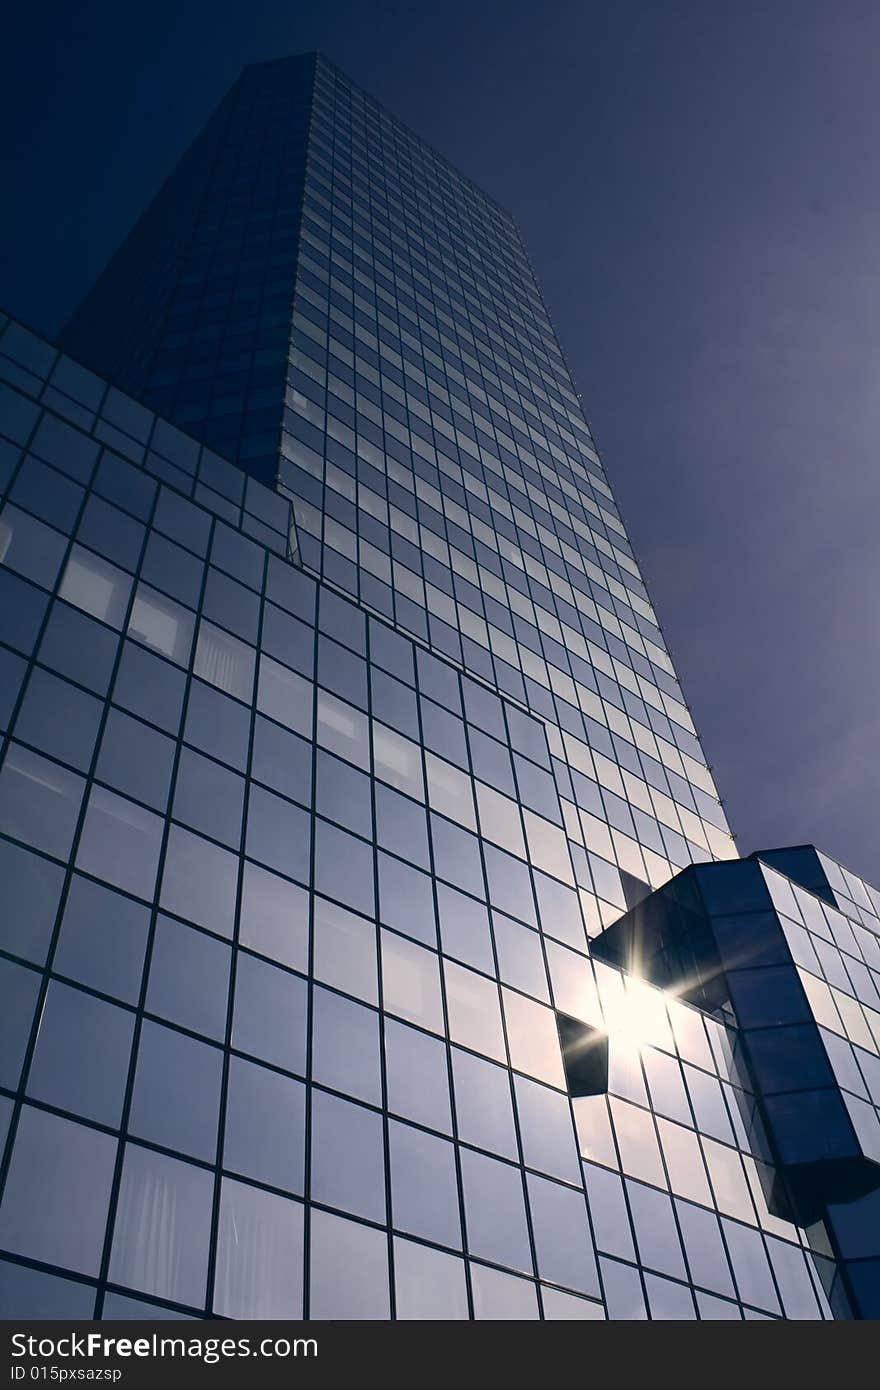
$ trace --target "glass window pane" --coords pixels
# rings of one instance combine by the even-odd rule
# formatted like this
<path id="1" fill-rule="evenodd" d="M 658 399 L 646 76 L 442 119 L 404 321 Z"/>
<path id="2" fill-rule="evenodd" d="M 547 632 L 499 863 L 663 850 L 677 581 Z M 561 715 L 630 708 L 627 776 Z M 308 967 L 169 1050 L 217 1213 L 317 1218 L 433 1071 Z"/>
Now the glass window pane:
<path id="1" fill-rule="evenodd" d="M 520 1076 L 515 1076 L 514 1083 L 524 1161 L 526 1165 L 570 1182 L 579 1183 L 581 1175 L 577 1146 L 575 1140 L 568 1097 Z"/>
<path id="2" fill-rule="evenodd" d="M 138 586 L 128 626 L 128 636 L 142 643 L 181 666 L 188 667 L 192 643 L 195 617 L 191 611 L 141 582 Z"/>
<path id="3" fill-rule="evenodd" d="M 396 1301 L 396 1316 L 398 1320 L 465 1320 L 469 1318 L 464 1266 L 463 1261 L 447 1254 L 397 1237 L 394 1241 L 394 1258 Z"/>
<path id="4" fill-rule="evenodd" d="M 103 707 L 99 701 L 80 691 L 68 682 L 35 667 L 28 682 L 24 699 L 15 726 L 15 737 L 20 741 L 34 745 L 43 752 L 84 772 L 89 771 Z"/>
<path id="5" fill-rule="evenodd" d="M 514 1321 L 535 1320 L 539 1317 L 536 1287 L 534 1283 L 484 1266 L 471 1263 L 471 1271 L 475 1316 L 479 1320 L 510 1320 Z"/>
<path id="6" fill-rule="evenodd" d="M 52 979 L 45 1000 L 27 1086 L 29 1096 L 110 1126 L 119 1125 L 127 1079 L 134 1020 L 133 1014 Z"/>
<path id="7" fill-rule="evenodd" d="M 376 1012 L 317 986 L 313 993 L 312 1035 L 312 1076 L 316 1082 L 378 1106 L 382 1101 L 380 1068 L 379 1017 Z"/>
<path id="8" fill-rule="evenodd" d="M 314 924 L 313 969 L 316 978 L 345 992 L 374 1004 L 378 1002 L 376 924 L 320 897 L 314 897 Z"/>
<path id="9" fill-rule="evenodd" d="M 148 908 L 106 887 L 74 874 L 70 887 L 54 961 L 55 970 L 129 1003 L 136 1003 L 139 997 L 150 917 Z"/>
<path id="10" fill-rule="evenodd" d="M 304 1075 L 306 1050 L 307 987 L 303 979 L 241 952 L 237 962 L 232 1043 L 236 1048 L 288 1070 Z"/>
<path id="11" fill-rule="evenodd" d="M 225 1037 L 229 985 L 230 947 L 214 938 L 161 915 L 157 921 L 152 951 L 146 1005 L 148 1010 L 184 1027 L 220 1041 Z"/>
<path id="12" fill-rule="evenodd" d="M 126 1147 L 108 1278 L 113 1282 L 195 1308 L 204 1307 L 214 1178 L 208 1171 L 129 1143 Z"/>
<path id="13" fill-rule="evenodd" d="M 116 1140 L 100 1132 L 25 1105 L 21 1112 L 0 1215 L 0 1245 L 11 1252 L 94 1276 L 99 1272 L 116 1150 Z M 76 1212 L 77 1220 L 71 1221 L 71 1212 Z"/>
<path id="14" fill-rule="evenodd" d="M 317 1320 L 383 1320 L 390 1317 L 387 1237 L 385 1233 L 344 1219 L 320 1210 L 314 1210 L 311 1215 L 310 1318 Z"/>
<path id="15" fill-rule="evenodd" d="M 206 835 L 236 849 L 240 847 L 245 780 L 220 764 L 184 746 L 179 756 L 172 812 L 175 818 Z"/>
<path id="16" fill-rule="evenodd" d="M 91 1285 L 52 1275 L 6 1260 L 0 1260 L 0 1304 L 6 1320 L 83 1320 L 92 1318 L 95 1302 L 95 1290 Z"/>
<path id="17" fill-rule="evenodd" d="M 232 1056 L 230 1066 L 227 1093 L 226 1126 L 223 1160 L 225 1168 L 282 1189 L 302 1193 L 304 1180 L 305 1087 L 299 1082 L 237 1057 Z"/>
<path id="18" fill-rule="evenodd" d="M 488 912 L 485 905 L 443 884 L 437 886 L 437 897 L 442 948 L 444 952 L 475 968 L 491 974 L 495 974 L 495 964 L 489 925 Z"/>
<path id="19" fill-rule="evenodd" d="M 305 971 L 308 961 L 308 928 L 309 898 L 305 890 L 247 861 L 244 874 L 239 935 L 240 944 L 291 967 Z"/>
<path id="20" fill-rule="evenodd" d="M 93 553 L 75 544 L 67 562 L 59 589 L 60 597 L 105 623 L 120 630 L 125 621 L 132 581 L 131 576 Z"/>
<path id="21" fill-rule="evenodd" d="M 518 1154 L 508 1071 L 454 1047 L 452 1052 L 457 1121 L 460 1139 L 515 1160 Z"/>
<path id="22" fill-rule="evenodd" d="M 640 1258 L 643 1266 L 683 1279 L 687 1278 L 674 1218 L 671 1199 L 665 1194 L 635 1182 L 627 1181 L 626 1186 Z"/>
<path id="23" fill-rule="evenodd" d="M 374 721 L 372 726 L 375 773 L 378 778 L 395 788 L 421 801 L 425 799 L 424 783 L 422 769 L 421 750 L 417 744 L 388 728 Z"/>
<path id="24" fill-rule="evenodd" d="M 378 857 L 379 873 L 379 914 L 383 923 L 431 946 L 436 946 L 437 942 L 432 884 L 430 878 L 409 865 L 381 853 Z"/>
<path id="25" fill-rule="evenodd" d="M 471 1254 L 522 1271 L 531 1272 L 532 1266 L 520 1169 L 463 1148 L 460 1152 L 465 1205 L 468 1247 Z"/>
<path id="26" fill-rule="evenodd" d="M 312 718 L 314 695 L 313 683 L 265 655 L 261 657 L 257 706 L 261 712 L 299 734 L 312 738 Z"/>
<path id="27" fill-rule="evenodd" d="M 82 778 L 20 745 L 10 744 L 0 775 L 0 831 L 61 859 L 69 858 L 84 785 Z"/>
<path id="28" fill-rule="evenodd" d="M 589 1295 L 600 1297 L 598 1276 L 584 1198 L 580 1192 L 529 1174 L 527 1181 L 539 1277 Z"/>
<path id="29" fill-rule="evenodd" d="M 312 1094 L 311 1194 L 315 1201 L 348 1211 L 373 1221 L 384 1222 L 386 1218 L 384 1145 L 381 1116 L 373 1111 L 315 1089 Z"/>
<path id="30" fill-rule="evenodd" d="M 103 733 L 96 776 L 136 800 L 145 802 L 158 812 L 164 812 L 168 801 L 175 750 L 173 741 L 146 724 L 112 707 Z"/>
<path id="31" fill-rule="evenodd" d="M 369 747 L 368 736 L 369 722 L 364 714 L 352 706 L 319 689 L 317 700 L 317 741 L 319 745 L 335 753 L 365 770 L 369 770 Z"/>
<path id="32" fill-rule="evenodd" d="M 449 1035 L 452 1041 L 506 1063 L 506 1053 L 497 987 L 495 983 L 446 959 L 443 966 L 449 1019 Z"/>
<path id="33" fill-rule="evenodd" d="M 515 1068 L 562 1090 L 567 1089 L 555 1013 L 551 1010 L 505 987 L 502 992 L 511 1064 Z"/>
<path id="34" fill-rule="evenodd" d="M 76 863 L 77 867 L 145 899 L 152 899 L 155 889 L 164 822 L 156 815 L 133 802 L 99 786 L 93 786 L 80 839 Z"/>
<path id="35" fill-rule="evenodd" d="M 58 532 L 8 503 L 0 516 L 0 563 L 50 590 L 54 585 L 66 545 L 66 538 Z"/>
<path id="36" fill-rule="evenodd" d="M 311 819 L 307 812 L 258 786 L 253 786 L 250 793 L 247 818 L 246 851 L 249 856 L 285 874 L 307 883 L 309 876 L 309 863 L 311 828 Z"/>
<path id="37" fill-rule="evenodd" d="M 146 1020 L 142 1026 L 128 1129 L 133 1135 L 213 1163 L 216 1151 L 223 1053 L 219 1049 Z"/>
<path id="38" fill-rule="evenodd" d="M 442 1033 L 444 1029 L 438 962 L 436 954 L 390 932 L 381 931 L 383 1003 L 386 1010 L 432 1031 Z"/>
<path id="39" fill-rule="evenodd" d="M 461 1231 L 458 1187 L 453 1144 L 392 1120 L 389 1126 L 392 1220 L 395 1229 L 425 1238 L 433 1243 L 461 1249 Z"/>
<path id="40" fill-rule="evenodd" d="M 601 1258 L 600 1263 L 609 1319 L 615 1320 L 645 1320 L 647 1316 L 641 1282 L 638 1271 L 632 1267 L 607 1258 Z"/>
<path id="41" fill-rule="evenodd" d="M 45 963 L 65 873 L 61 867 L 6 841 L 0 841 L 0 880 L 3 884 L 5 906 L 0 918 L 0 948 L 38 964 Z"/>
<path id="42" fill-rule="evenodd" d="M 218 1316 L 240 1319 L 298 1319 L 302 1318 L 303 1244 L 303 1208 L 301 1204 L 229 1179 L 222 1182 L 214 1287 L 213 1310 Z"/>
<path id="43" fill-rule="evenodd" d="M 237 891 L 238 857 L 179 826 L 171 825 L 166 849 L 162 881 L 161 902 L 164 908 L 224 936 L 232 937 Z"/>
<path id="44" fill-rule="evenodd" d="M 499 963 L 499 977 L 503 982 L 549 1003 L 549 994 L 540 935 L 528 928 L 497 912 L 492 915 L 493 928 Z"/>
<path id="45" fill-rule="evenodd" d="M 388 1106 L 392 1112 L 434 1129 L 449 1133 L 451 1129 L 451 1118 L 446 1045 L 440 1041 L 387 1017 L 384 1024 Z"/>
<path id="46" fill-rule="evenodd" d="M 718 1219 L 714 1213 L 681 1201 L 676 1201 L 675 1205 L 691 1275 L 694 1283 L 719 1293 L 735 1298 L 735 1291 L 721 1235 Z"/>
<path id="47" fill-rule="evenodd" d="M 245 702 L 250 702 L 253 690 L 255 655 L 254 649 L 230 634 L 203 619 L 200 623 L 194 666 L 194 673 L 220 690 Z"/>

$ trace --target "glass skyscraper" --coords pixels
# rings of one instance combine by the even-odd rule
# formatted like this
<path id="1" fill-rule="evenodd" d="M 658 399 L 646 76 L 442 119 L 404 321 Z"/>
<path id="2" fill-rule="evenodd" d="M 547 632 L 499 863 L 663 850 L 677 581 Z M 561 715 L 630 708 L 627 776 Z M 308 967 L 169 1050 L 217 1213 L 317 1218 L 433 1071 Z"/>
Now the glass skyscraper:
<path id="1" fill-rule="evenodd" d="M 0 926 L 0 1313 L 8 1317 L 582 1319 L 852 1318 L 880 1313 L 880 893 L 808 846 L 740 860 L 514 219 L 321 57 L 306 55 L 245 69 L 67 326 L 59 350 L 10 320 L 0 335 L 0 717 L 0 866 L 6 906 Z"/>

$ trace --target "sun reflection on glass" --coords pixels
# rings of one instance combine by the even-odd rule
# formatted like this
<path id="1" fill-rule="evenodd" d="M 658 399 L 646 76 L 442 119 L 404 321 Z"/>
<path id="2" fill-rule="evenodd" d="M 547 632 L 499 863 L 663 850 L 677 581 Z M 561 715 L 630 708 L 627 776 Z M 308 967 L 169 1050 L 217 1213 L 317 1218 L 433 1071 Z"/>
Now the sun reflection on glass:
<path id="1" fill-rule="evenodd" d="M 662 992 L 631 976 L 626 979 L 625 989 L 607 991 L 603 1001 L 606 1029 L 613 1046 L 635 1053 L 648 1046 L 672 1048 L 672 1038 Z"/>

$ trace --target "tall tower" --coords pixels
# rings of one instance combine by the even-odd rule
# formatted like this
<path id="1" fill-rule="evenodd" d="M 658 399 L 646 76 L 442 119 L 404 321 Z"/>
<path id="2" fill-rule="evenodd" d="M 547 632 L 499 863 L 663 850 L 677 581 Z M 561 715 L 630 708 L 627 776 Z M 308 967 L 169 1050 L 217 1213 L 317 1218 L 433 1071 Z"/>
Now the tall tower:
<path id="1" fill-rule="evenodd" d="M 694 860 L 735 854 L 718 799 L 578 399 L 513 218 L 323 59 L 312 55 L 247 68 L 161 190 L 63 332 L 62 345 L 216 450 L 293 498 L 300 559 L 305 566 L 558 727 L 553 753 L 592 782 L 573 803 L 604 826 L 589 837 L 575 830 L 581 885 L 608 906 L 590 908 L 597 925 L 628 903 L 619 875 L 632 894 Z M 582 852 L 596 860 L 595 884 Z"/>
<path id="2" fill-rule="evenodd" d="M 324 59 L 311 54 L 246 69 L 67 325 L 59 351 L 12 322 L 1 333 L 4 510 L 0 514 L 0 660 L 5 757 L 0 774 L 0 865 L 13 909 L 0 932 L 0 1124 L 9 1121 L 0 1174 L 0 1308 L 8 1316 L 377 1318 L 813 1318 L 869 1315 L 880 1239 L 874 1201 L 880 1168 L 880 894 L 808 847 L 739 860 L 646 591 L 514 219 Z"/>

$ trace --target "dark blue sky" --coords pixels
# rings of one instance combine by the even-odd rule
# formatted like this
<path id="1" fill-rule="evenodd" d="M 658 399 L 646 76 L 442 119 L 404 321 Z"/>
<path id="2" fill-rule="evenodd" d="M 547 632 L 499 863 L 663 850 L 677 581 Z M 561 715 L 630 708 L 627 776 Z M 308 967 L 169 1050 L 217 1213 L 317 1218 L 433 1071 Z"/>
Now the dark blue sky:
<path id="1" fill-rule="evenodd" d="M 6 140 L 0 161 L 5 213 L 0 230 L 0 304 L 51 337 L 244 63 L 318 47 L 517 215 L 646 575 L 741 850 L 810 839 L 880 883 L 880 466 L 880 182 L 878 178 L 880 9 L 873 0 L 561 0 L 379 1 L 155 0 L 149 5 L 17 1 L 5 26 L 0 103 Z"/>

